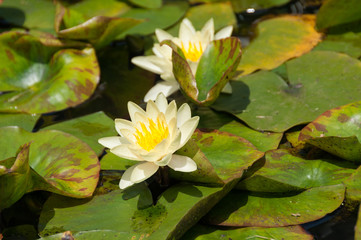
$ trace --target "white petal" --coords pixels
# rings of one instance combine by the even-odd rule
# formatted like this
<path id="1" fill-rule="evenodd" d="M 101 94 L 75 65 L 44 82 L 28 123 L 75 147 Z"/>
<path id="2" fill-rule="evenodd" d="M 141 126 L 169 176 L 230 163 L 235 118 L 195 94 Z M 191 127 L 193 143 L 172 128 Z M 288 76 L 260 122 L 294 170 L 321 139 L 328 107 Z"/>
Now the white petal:
<path id="1" fill-rule="evenodd" d="M 175 101 L 173 100 L 168 106 L 165 113 L 165 118 L 167 123 L 172 119 L 176 117 L 177 115 L 177 106 Z"/>
<path id="2" fill-rule="evenodd" d="M 155 101 L 150 100 L 147 102 L 146 111 L 146 115 L 152 119 L 154 120 L 157 119 L 158 115 L 160 112 L 157 106 L 154 102 Z"/>
<path id="3" fill-rule="evenodd" d="M 197 170 L 197 166 L 196 164 L 191 158 L 184 156 L 174 154 L 173 153 L 172 158 L 168 164 L 169 167 L 176 171 L 187 172 L 191 172 Z"/>
<path id="4" fill-rule="evenodd" d="M 139 126 L 140 121 L 142 123 L 148 123 L 148 116 L 145 114 L 138 112 L 137 112 L 134 114 L 133 121 L 134 122 L 136 123 L 136 126 L 139 130 L 140 124 Z"/>
<path id="5" fill-rule="evenodd" d="M 224 87 L 221 92 L 223 93 L 232 94 L 232 87 L 230 83 L 228 81 Z"/>
<path id="6" fill-rule="evenodd" d="M 182 42 L 183 40 L 183 43 L 187 43 L 192 40 L 196 32 L 191 22 L 186 18 L 181 22 L 181 23 L 179 31 L 179 37 Z"/>
<path id="7" fill-rule="evenodd" d="M 134 183 L 138 183 L 141 182 L 150 177 L 158 170 L 159 166 L 151 162 L 144 162 L 133 166 L 128 169 L 127 170 L 127 171 L 130 170 L 130 174 L 129 180 Z M 126 173 L 124 173 L 123 178 L 125 174 Z M 128 178 L 125 179 L 128 180 Z"/>
<path id="8" fill-rule="evenodd" d="M 166 113 L 165 112 L 168 106 L 168 102 L 165 95 L 162 93 L 160 93 L 156 96 L 155 103 L 157 106 L 160 112 Z"/>
<path id="9" fill-rule="evenodd" d="M 188 104 L 184 103 L 178 110 L 177 115 L 177 126 L 178 128 L 182 125 L 188 120 L 191 118 L 191 110 Z"/>
<path id="10" fill-rule="evenodd" d="M 131 160 L 139 161 L 143 161 L 140 157 L 134 154 L 134 152 L 129 149 L 129 146 L 133 146 L 129 144 L 124 144 L 122 145 L 118 145 L 118 146 L 111 149 L 110 152 L 111 152 L 116 155 L 123 158 Z"/>
<path id="11" fill-rule="evenodd" d="M 177 82 L 173 82 L 163 81 L 158 83 L 150 89 L 147 93 L 144 98 L 144 101 L 147 102 L 150 100 L 155 100 L 157 97 L 159 93 L 163 93 L 167 98 L 169 96 L 179 89 L 179 86 Z"/>
<path id="12" fill-rule="evenodd" d="M 119 187 L 120 189 L 124 189 L 134 184 L 134 183 L 122 177 L 122 178 L 119 183 Z M 123 175 L 124 177 L 125 172 Z"/>
<path id="13" fill-rule="evenodd" d="M 149 71 L 157 74 L 161 74 L 163 73 L 164 59 L 157 56 L 151 55 L 153 56 L 141 56 L 133 57 L 131 60 L 131 62 L 137 66 Z"/>
<path id="14" fill-rule="evenodd" d="M 115 120 L 115 128 L 118 133 L 119 133 L 122 137 L 120 129 L 121 130 L 122 129 L 127 129 L 133 131 L 134 131 L 134 124 L 130 121 L 123 119 L 118 118 L 116 119 Z"/>
<path id="15" fill-rule="evenodd" d="M 172 48 L 166 45 L 161 46 L 158 44 L 154 44 L 152 50 L 157 57 L 162 58 L 163 58 L 164 61 L 163 64 L 169 62 L 171 65 L 172 57 Z M 161 65 L 164 66 L 165 68 L 165 65 Z"/>
<path id="16" fill-rule="evenodd" d="M 155 162 L 155 164 L 157 164 L 159 166 L 164 166 L 168 165 L 168 164 L 170 161 L 172 157 L 172 153 L 171 153 L 169 154 L 168 154 L 160 160 Z"/>
<path id="17" fill-rule="evenodd" d="M 177 133 L 172 140 L 172 141 L 169 145 L 167 150 L 169 154 L 170 153 L 173 153 L 179 149 L 180 147 L 181 137 L 181 133 L 179 130 Z"/>
<path id="18" fill-rule="evenodd" d="M 127 139 L 129 143 L 134 144 L 136 141 L 136 139 L 134 135 L 134 131 L 127 129 L 120 129 L 119 131 L 121 136 L 122 136 Z"/>
<path id="19" fill-rule="evenodd" d="M 197 126 L 199 121 L 199 117 L 197 116 L 195 116 L 184 123 L 179 129 L 181 132 L 181 139 L 180 148 L 184 146 L 185 143 L 189 140 Z"/>
<path id="20" fill-rule="evenodd" d="M 172 35 L 165 31 L 161 29 L 156 29 L 155 32 L 157 38 L 159 43 L 163 41 L 163 40 L 172 39 L 173 37 Z"/>
<path id="21" fill-rule="evenodd" d="M 128 140 L 125 138 L 123 137 L 113 136 L 111 137 L 106 137 L 98 139 L 98 143 L 99 143 L 105 147 L 111 149 L 119 145 L 124 144 L 129 144 Z"/>
<path id="22" fill-rule="evenodd" d="M 233 28 L 232 24 L 231 26 L 228 26 L 224 28 L 217 32 L 214 38 L 214 40 L 218 40 L 224 38 L 230 37 L 232 33 L 233 29 Z"/>
<path id="23" fill-rule="evenodd" d="M 128 104 L 128 111 L 132 122 L 135 123 L 134 118 L 135 113 L 139 113 L 145 115 L 145 111 L 139 106 L 133 102 L 129 101 Z"/>
<path id="24" fill-rule="evenodd" d="M 202 29 L 201 32 L 203 40 L 208 42 L 213 40 L 214 34 L 214 25 L 213 18 L 212 18 L 210 19 L 209 19 Z"/>

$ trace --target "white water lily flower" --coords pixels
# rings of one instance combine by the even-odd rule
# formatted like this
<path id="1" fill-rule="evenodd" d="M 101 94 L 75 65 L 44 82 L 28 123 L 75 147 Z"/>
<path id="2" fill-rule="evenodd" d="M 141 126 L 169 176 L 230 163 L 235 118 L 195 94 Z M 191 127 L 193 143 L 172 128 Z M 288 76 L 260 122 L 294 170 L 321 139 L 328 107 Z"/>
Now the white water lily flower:
<path id="1" fill-rule="evenodd" d="M 184 18 L 180 26 L 179 33 L 179 37 L 174 37 L 168 33 L 160 29 L 156 29 L 155 33 L 158 40 L 160 43 L 164 40 L 171 40 L 181 48 L 192 70 L 195 75 L 199 61 L 199 60 L 203 52 L 211 41 L 220 39 L 230 37 L 234 26 L 228 26 L 222 29 L 216 34 L 214 34 L 214 23 L 212 18 L 205 24 L 201 31 L 196 31 L 191 22 L 186 18 Z M 142 68 L 160 75 L 160 76 L 164 81 L 157 84 L 148 91 L 144 98 L 145 103 L 149 100 L 154 100 L 161 91 L 166 97 L 167 97 L 179 89 L 179 85 L 173 74 L 172 67 L 172 49 L 167 45 L 160 46 L 157 42 L 152 49 L 155 55 L 147 56 L 140 56 L 132 58 L 132 63 Z M 232 91 L 230 84 L 228 83 L 221 92 L 231 93 Z"/>
<path id="2" fill-rule="evenodd" d="M 133 102 L 128 102 L 128 109 L 131 121 L 123 119 L 115 119 L 115 127 L 120 136 L 100 138 L 97 142 L 110 149 L 111 152 L 120 157 L 132 160 L 139 161 L 139 163 L 131 167 L 125 171 L 119 184 L 120 189 L 127 188 L 135 183 L 139 183 L 153 175 L 157 171 L 159 167 L 168 166 L 176 171 L 189 172 L 197 170 L 196 163 L 189 157 L 174 154 L 174 152 L 185 145 L 192 135 L 199 121 L 199 116 L 191 117 L 191 111 L 188 104 L 184 104 L 177 110 L 175 100 L 168 104 L 166 98 L 163 94 L 159 94 L 155 101 L 149 100 L 145 111 Z"/>

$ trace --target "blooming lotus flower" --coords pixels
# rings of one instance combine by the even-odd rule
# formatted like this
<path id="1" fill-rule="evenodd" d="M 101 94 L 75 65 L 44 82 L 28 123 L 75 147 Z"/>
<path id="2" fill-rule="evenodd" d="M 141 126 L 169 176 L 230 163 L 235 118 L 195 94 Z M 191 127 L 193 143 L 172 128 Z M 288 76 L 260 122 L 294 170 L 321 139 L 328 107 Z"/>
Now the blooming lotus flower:
<path id="1" fill-rule="evenodd" d="M 175 151 L 184 146 L 192 135 L 199 121 L 199 116 L 191 117 L 191 111 L 188 104 L 183 104 L 178 110 L 174 100 L 169 105 L 164 94 L 159 94 L 155 101 L 149 100 L 145 111 L 133 102 L 128 102 L 128 109 L 131 121 L 123 119 L 115 119 L 115 127 L 120 136 L 107 137 L 99 139 L 98 142 L 109 149 L 114 154 L 120 157 L 140 162 L 126 170 L 119 184 L 120 189 L 127 188 L 135 183 L 139 183 L 153 175 L 161 166 L 168 166 L 176 171 L 189 172 L 197 170 L 196 163 L 189 157 L 174 154 Z"/>
<path id="2" fill-rule="evenodd" d="M 181 48 L 194 74 L 196 72 L 200 57 L 202 56 L 203 52 L 211 41 L 220 39 L 230 37 L 234 26 L 229 26 L 222 29 L 216 34 L 214 34 L 214 26 L 213 19 L 210 19 L 204 26 L 201 31 L 196 31 L 191 22 L 186 18 L 184 18 L 180 26 L 179 33 L 179 37 L 174 37 L 168 33 L 160 29 L 156 29 L 155 33 L 159 42 L 166 40 L 171 40 Z M 161 92 L 167 97 L 179 89 L 179 85 L 173 74 L 172 61 L 172 49 L 168 46 L 165 45 L 161 46 L 157 42 L 152 49 L 155 55 L 147 56 L 140 56 L 132 58 L 132 63 L 142 68 L 160 75 L 160 77 L 166 81 L 158 83 L 148 91 L 144 98 L 145 103 L 149 100 L 154 100 L 159 93 Z M 230 84 L 228 83 L 221 92 L 231 93 L 232 91 Z"/>

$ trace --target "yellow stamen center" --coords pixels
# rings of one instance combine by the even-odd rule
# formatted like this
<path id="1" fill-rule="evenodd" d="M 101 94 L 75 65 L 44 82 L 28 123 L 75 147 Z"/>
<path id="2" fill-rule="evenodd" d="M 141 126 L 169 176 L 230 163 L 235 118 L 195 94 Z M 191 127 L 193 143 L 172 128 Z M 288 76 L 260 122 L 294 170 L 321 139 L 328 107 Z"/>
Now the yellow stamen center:
<path id="1" fill-rule="evenodd" d="M 184 54 L 187 59 L 192 61 L 195 62 L 200 58 L 203 53 L 202 45 L 200 41 L 198 45 L 196 43 L 188 42 L 188 48 L 186 49 L 182 41 L 181 44 L 181 48 Z"/>
<path id="2" fill-rule="evenodd" d="M 142 148 L 147 151 L 150 151 L 164 139 L 168 137 L 169 133 L 168 129 L 168 125 L 163 121 L 158 118 L 157 119 L 155 123 L 152 119 L 148 118 L 148 126 L 142 122 L 140 122 L 140 127 L 136 128 L 136 131 L 134 135 L 137 141 L 137 144 Z"/>

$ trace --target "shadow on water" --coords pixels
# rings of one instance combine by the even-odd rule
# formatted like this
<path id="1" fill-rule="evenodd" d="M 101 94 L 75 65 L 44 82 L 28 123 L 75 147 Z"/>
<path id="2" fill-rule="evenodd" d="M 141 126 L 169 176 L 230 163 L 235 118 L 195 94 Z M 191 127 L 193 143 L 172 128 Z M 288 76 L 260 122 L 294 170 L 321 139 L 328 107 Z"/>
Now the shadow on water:
<path id="1" fill-rule="evenodd" d="M 23 25 L 25 21 L 25 13 L 21 10 L 17 8 L 9 7 L 4 7 L 0 6 L 0 19 L 1 25 L 14 25 L 19 27 Z"/>

